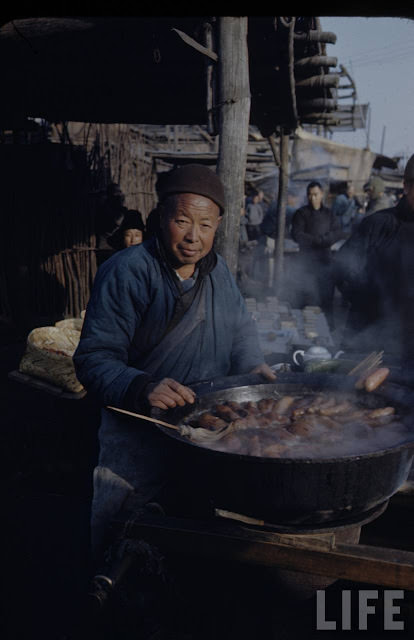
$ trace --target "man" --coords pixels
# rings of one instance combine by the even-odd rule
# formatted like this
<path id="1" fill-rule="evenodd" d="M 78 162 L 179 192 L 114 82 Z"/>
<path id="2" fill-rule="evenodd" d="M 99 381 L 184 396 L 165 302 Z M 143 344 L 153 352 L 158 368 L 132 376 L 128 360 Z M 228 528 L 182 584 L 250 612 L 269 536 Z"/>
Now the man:
<path id="1" fill-rule="evenodd" d="M 260 226 L 264 217 L 264 209 L 262 204 L 263 198 L 263 192 L 255 190 L 251 194 L 251 201 L 246 206 L 246 225 L 248 237 L 250 241 L 259 239 L 262 234 Z"/>
<path id="2" fill-rule="evenodd" d="M 342 348 L 363 353 L 373 350 L 384 350 L 389 358 L 396 362 L 414 357 L 414 262 L 413 258 L 414 228 L 414 155 L 409 159 L 404 172 L 404 196 L 396 205 L 374 213 L 363 220 L 353 234 L 341 248 L 337 256 L 337 284 L 345 299 L 350 305 L 343 341 Z"/>
<path id="3" fill-rule="evenodd" d="M 265 379 L 274 380 L 276 376 L 265 363 L 259 345 L 257 330 L 226 263 L 213 249 L 214 238 L 224 211 L 224 188 L 217 175 L 205 166 L 187 165 L 170 172 L 163 180 L 159 203 L 160 227 L 156 235 L 139 245 L 113 255 L 98 271 L 87 310 L 79 346 L 74 357 L 77 376 L 87 390 L 98 396 L 102 405 L 112 405 L 141 413 L 156 407 L 167 409 L 194 402 L 195 394 L 188 385 L 201 380 L 249 372 L 262 373 Z M 105 526 L 127 497 L 134 492 L 136 503 L 142 505 L 152 500 L 174 472 L 174 458 L 167 438 L 152 425 L 103 409 L 100 431 L 100 457 L 94 476 L 94 493 L 92 509 L 92 536 L 94 551 L 98 554 Z"/>
<path id="4" fill-rule="evenodd" d="M 367 216 L 377 211 L 382 210 L 391 206 L 390 199 L 385 194 L 385 184 L 383 180 L 380 176 L 373 176 L 368 183 L 364 184 L 364 190 L 368 197 L 368 200 L 365 215 Z"/>
<path id="5" fill-rule="evenodd" d="M 291 234 L 293 239 L 299 246 L 299 263 L 300 271 L 298 276 L 302 290 L 300 306 L 311 305 L 320 306 L 325 314 L 328 324 L 333 328 L 333 308 L 334 282 L 332 270 L 332 257 L 331 246 L 344 237 L 339 218 L 323 205 L 323 192 L 321 183 L 314 181 L 307 185 L 308 204 L 297 210 L 293 217 Z"/>
<path id="6" fill-rule="evenodd" d="M 334 201 L 332 207 L 333 214 L 339 217 L 343 231 L 349 236 L 354 228 L 358 225 L 362 218 L 362 206 L 354 195 L 354 187 L 352 183 L 344 181 L 339 188 L 339 192 Z"/>
<path id="7" fill-rule="evenodd" d="M 97 248 L 96 258 L 98 267 L 113 254 L 115 250 L 111 243 L 112 239 L 116 234 L 124 219 L 127 209 L 124 205 L 125 197 L 118 184 L 111 183 L 107 186 L 105 202 L 97 209 L 96 224 Z"/>

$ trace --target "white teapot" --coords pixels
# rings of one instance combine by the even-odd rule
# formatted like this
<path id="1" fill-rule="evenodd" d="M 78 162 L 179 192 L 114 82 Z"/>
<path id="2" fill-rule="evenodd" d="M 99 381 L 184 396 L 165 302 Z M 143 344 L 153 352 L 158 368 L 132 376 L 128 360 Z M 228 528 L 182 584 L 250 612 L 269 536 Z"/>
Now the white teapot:
<path id="1" fill-rule="evenodd" d="M 313 345 L 306 351 L 302 350 L 298 350 L 293 353 L 293 360 L 296 365 L 300 366 L 309 362 L 316 361 L 324 361 L 332 359 L 337 359 L 344 351 L 339 351 L 333 356 L 326 347 L 321 346 L 317 345 Z M 301 361 L 298 360 L 297 356 L 301 356 Z"/>

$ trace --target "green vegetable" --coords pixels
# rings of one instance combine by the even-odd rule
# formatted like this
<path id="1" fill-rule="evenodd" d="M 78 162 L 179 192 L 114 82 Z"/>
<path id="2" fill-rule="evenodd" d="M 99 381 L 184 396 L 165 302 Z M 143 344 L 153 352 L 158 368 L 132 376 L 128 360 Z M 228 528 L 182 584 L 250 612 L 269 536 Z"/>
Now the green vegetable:
<path id="1" fill-rule="evenodd" d="M 341 364 L 339 360 L 323 360 L 310 362 L 306 363 L 305 367 L 305 371 L 309 373 L 316 372 L 330 372 L 335 371 L 339 368 Z"/>

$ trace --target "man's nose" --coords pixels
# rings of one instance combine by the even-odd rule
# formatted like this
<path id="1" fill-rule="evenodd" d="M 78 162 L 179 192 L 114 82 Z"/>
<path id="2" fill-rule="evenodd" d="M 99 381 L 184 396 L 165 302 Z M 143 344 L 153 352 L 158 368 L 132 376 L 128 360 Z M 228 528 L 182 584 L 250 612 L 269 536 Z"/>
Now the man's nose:
<path id="1" fill-rule="evenodd" d="M 188 229 L 185 237 L 188 241 L 192 242 L 196 242 L 199 238 L 199 229 L 197 225 L 191 225 Z"/>

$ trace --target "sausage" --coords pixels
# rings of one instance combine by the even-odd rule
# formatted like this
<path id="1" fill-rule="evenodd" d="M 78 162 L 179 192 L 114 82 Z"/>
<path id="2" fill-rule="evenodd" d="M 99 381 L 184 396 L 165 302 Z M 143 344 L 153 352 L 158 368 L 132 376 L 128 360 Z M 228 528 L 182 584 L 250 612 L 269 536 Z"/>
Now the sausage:
<path id="1" fill-rule="evenodd" d="M 249 444 L 248 455 L 255 456 L 261 456 L 262 452 L 262 449 L 260 439 L 258 435 L 254 435 L 250 440 Z"/>
<path id="2" fill-rule="evenodd" d="M 234 421 L 233 424 L 236 431 L 240 431 L 251 428 L 258 428 L 259 426 L 258 421 L 258 417 L 255 415 L 248 415 L 248 416 L 244 418 L 240 418 Z"/>
<path id="3" fill-rule="evenodd" d="M 323 416 L 331 416 L 339 414 L 343 414 L 351 409 L 352 405 L 347 401 L 342 402 L 331 407 L 320 408 L 319 413 Z"/>
<path id="4" fill-rule="evenodd" d="M 279 443 L 275 443 L 267 446 L 262 450 L 262 456 L 267 457 L 279 457 L 288 447 L 285 445 Z"/>
<path id="5" fill-rule="evenodd" d="M 191 422 L 195 422 L 196 426 L 208 429 L 214 431 L 224 427 L 228 426 L 228 423 L 220 418 L 215 416 L 207 412 L 202 414 Z"/>
<path id="6" fill-rule="evenodd" d="M 376 369 L 372 372 L 359 378 L 355 384 L 355 388 L 359 390 L 365 389 L 366 391 L 371 392 L 375 389 L 382 384 L 389 374 L 390 370 L 384 366 L 380 368 Z"/>
<path id="7" fill-rule="evenodd" d="M 244 402 L 243 408 L 248 414 L 249 415 L 255 414 L 259 414 L 260 412 L 255 401 L 249 401 L 245 403 Z"/>
<path id="8" fill-rule="evenodd" d="M 310 419 L 309 417 L 304 417 L 304 418 L 297 420 L 286 428 L 292 433 L 299 436 L 311 436 L 313 431 L 314 431 L 315 425 Z"/>
<path id="9" fill-rule="evenodd" d="M 244 410 L 240 403 L 239 403 L 235 401 L 227 401 L 227 406 L 240 416 L 243 417 L 247 416 L 247 411 Z"/>
<path id="10" fill-rule="evenodd" d="M 283 415 L 283 414 L 287 413 L 293 403 L 294 403 L 295 399 L 293 396 L 284 396 L 279 400 L 275 403 L 274 408 L 272 411 L 273 415 L 274 413 Z"/>
<path id="11" fill-rule="evenodd" d="M 390 371 L 387 367 L 383 367 L 378 369 L 369 375 L 365 380 L 364 386 L 366 391 L 370 392 L 374 390 L 382 384 L 389 375 Z"/>
<path id="12" fill-rule="evenodd" d="M 387 416 L 394 415 L 395 411 L 394 407 L 388 406 L 389 407 L 378 408 L 368 413 L 367 418 L 372 419 L 381 418 Z"/>
<path id="13" fill-rule="evenodd" d="M 231 407 L 230 407 L 226 405 L 222 404 L 220 405 L 216 405 L 214 408 L 214 412 L 221 418 L 229 422 L 236 420 L 240 418 L 240 415 L 234 411 Z"/>
<path id="14" fill-rule="evenodd" d="M 274 400 L 271 398 L 265 398 L 258 401 L 257 405 L 259 409 L 262 413 L 266 413 L 272 410 L 272 409 L 274 405 Z"/>
<path id="15" fill-rule="evenodd" d="M 284 426 L 290 423 L 290 418 L 286 415 L 282 415 L 273 410 L 268 415 L 270 416 L 272 424 L 275 425 L 280 425 Z"/>
<path id="16" fill-rule="evenodd" d="M 318 412 L 321 405 L 326 402 L 326 397 L 323 395 L 318 395 L 313 401 L 312 403 L 307 410 L 307 413 L 311 414 L 316 413 Z"/>

